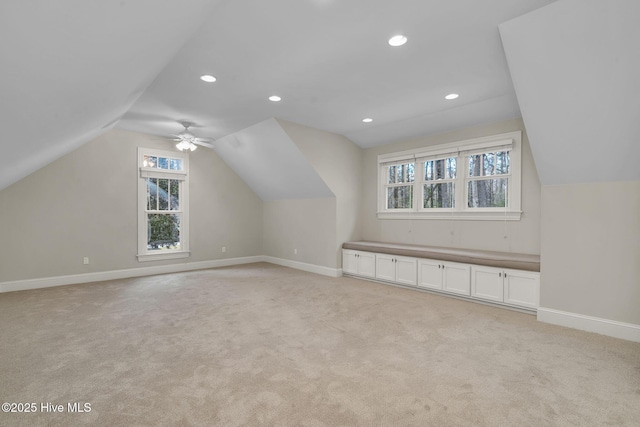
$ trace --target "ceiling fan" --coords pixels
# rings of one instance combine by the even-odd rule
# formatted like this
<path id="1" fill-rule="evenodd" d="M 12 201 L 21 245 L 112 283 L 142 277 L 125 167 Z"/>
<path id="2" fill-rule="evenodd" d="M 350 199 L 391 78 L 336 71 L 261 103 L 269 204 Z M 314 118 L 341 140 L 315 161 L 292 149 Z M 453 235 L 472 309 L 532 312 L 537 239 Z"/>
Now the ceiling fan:
<path id="1" fill-rule="evenodd" d="M 201 138 L 198 138 L 189 131 L 189 129 L 193 124 L 185 121 L 180 123 L 184 127 L 184 131 L 176 135 L 171 135 L 174 136 L 174 141 L 178 141 L 175 147 L 182 151 L 189 150 L 194 152 L 198 145 L 203 146 L 210 148 L 214 148 L 214 146 L 206 140 Z"/>

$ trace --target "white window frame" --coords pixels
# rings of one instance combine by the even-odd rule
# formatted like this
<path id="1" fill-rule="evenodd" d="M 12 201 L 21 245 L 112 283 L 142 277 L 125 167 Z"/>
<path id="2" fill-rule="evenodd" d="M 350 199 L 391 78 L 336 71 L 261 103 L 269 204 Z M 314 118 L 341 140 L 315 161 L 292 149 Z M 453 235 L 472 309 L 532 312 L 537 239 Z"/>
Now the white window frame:
<path id="1" fill-rule="evenodd" d="M 458 189 L 459 183 L 459 164 L 460 166 L 459 159 L 454 155 L 434 155 L 436 156 L 418 159 L 416 163 L 416 168 L 419 168 L 419 179 L 417 179 L 419 185 L 416 191 L 420 192 L 416 198 L 421 202 L 417 204 L 417 211 L 420 212 L 430 213 L 436 211 L 442 213 L 450 213 L 455 211 L 455 207 L 459 206 L 459 193 Z M 454 208 L 424 208 L 424 185 L 429 184 L 449 183 L 450 181 L 454 186 Z M 430 161 L 445 160 L 452 157 L 456 159 L 456 179 L 427 180 L 425 178 L 425 162 Z"/>
<path id="2" fill-rule="evenodd" d="M 402 187 L 408 187 L 413 186 L 412 208 L 398 208 L 394 209 L 394 212 L 413 212 L 416 207 L 416 198 L 417 198 L 415 193 L 416 189 L 415 184 L 415 164 L 414 166 L 414 182 L 409 182 L 389 184 L 387 179 L 389 174 L 382 174 L 379 178 L 380 185 L 382 188 L 382 203 L 384 204 L 384 208 L 386 209 L 386 205 L 387 189 L 391 188 Z M 386 166 L 400 166 L 409 163 L 413 163 L 413 160 L 409 161 L 402 161 L 393 163 Z"/>
<path id="3" fill-rule="evenodd" d="M 190 256 L 189 245 L 189 169 L 188 156 L 183 153 L 138 147 L 138 252 L 137 257 L 139 262 L 186 258 Z M 180 226 L 180 250 L 151 251 L 147 250 L 147 218 L 146 178 L 161 178 L 179 180 L 180 209 L 171 213 L 181 213 Z M 144 156 L 152 156 L 178 159 L 182 160 L 183 170 L 170 170 L 146 167 L 144 165 Z"/>
<path id="4" fill-rule="evenodd" d="M 393 153 L 378 155 L 378 210 L 377 215 L 379 219 L 442 219 L 465 220 L 507 220 L 512 221 L 521 219 L 521 176 L 522 132 L 513 132 Z M 469 176 L 469 155 L 509 150 L 509 175 L 486 176 L 486 178 L 508 178 L 507 202 L 505 207 L 491 208 L 468 208 L 468 181 L 476 179 Z M 441 181 L 424 181 L 424 162 L 431 160 L 443 159 L 456 156 L 456 179 L 454 180 L 455 208 L 423 208 L 423 184 L 434 183 Z M 387 209 L 386 198 L 386 173 L 389 166 L 409 162 L 414 162 L 415 171 L 413 209 Z"/>

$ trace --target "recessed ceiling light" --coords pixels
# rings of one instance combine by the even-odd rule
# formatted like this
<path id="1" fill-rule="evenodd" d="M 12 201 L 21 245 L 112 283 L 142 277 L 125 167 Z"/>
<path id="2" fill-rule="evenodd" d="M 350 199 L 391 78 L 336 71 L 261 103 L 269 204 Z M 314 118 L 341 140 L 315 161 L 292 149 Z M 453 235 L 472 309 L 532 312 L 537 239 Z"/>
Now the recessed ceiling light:
<path id="1" fill-rule="evenodd" d="M 371 118 L 366 118 L 362 119 L 362 122 L 367 123 L 369 123 L 373 121 L 373 119 Z"/>
<path id="2" fill-rule="evenodd" d="M 452 93 L 447 95 L 446 94 L 445 99 L 450 100 L 451 100 L 455 99 L 459 97 L 459 95 L 455 93 Z"/>
<path id="3" fill-rule="evenodd" d="M 203 75 L 199 78 L 202 80 L 209 83 L 217 81 L 216 80 L 216 78 L 214 76 L 210 75 Z"/>
<path id="4" fill-rule="evenodd" d="M 404 45 L 407 41 L 407 37 L 403 35 L 396 35 L 392 37 L 391 37 L 388 42 L 390 46 L 396 47 Z"/>
<path id="5" fill-rule="evenodd" d="M 277 102 L 281 101 L 281 97 L 276 95 L 273 95 L 268 98 L 270 101 Z"/>

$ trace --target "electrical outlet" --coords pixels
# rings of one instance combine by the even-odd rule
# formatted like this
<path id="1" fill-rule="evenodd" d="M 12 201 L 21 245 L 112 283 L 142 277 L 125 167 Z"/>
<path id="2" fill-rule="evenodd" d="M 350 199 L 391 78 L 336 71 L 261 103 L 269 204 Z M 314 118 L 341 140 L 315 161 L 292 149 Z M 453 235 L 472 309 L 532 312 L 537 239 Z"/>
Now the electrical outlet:
<path id="1" fill-rule="evenodd" d="M 294 255 L 297 255 L 298 254 L 298 250 L 296 249 L 294 249 Z"/>
<path id="2" fill-rule="evenodd" d="M 83 259 L 83 263 L 84 265 L 88 265 L 89 263 L 89 259 L 88 257 L 84 257 Z"/>
<path id="3" fill-rule="evenodd" d="M 226 246 L 223 246 L 221 249 L 222 253 L 226 253 Z"/>

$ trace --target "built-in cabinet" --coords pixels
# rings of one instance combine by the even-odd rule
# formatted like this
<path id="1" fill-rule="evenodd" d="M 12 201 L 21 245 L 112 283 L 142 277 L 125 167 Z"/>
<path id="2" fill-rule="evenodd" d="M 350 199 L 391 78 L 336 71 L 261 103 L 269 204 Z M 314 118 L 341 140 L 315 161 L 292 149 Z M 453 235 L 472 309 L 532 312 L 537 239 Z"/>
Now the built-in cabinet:
<path id="1" fill-rule="evenodd" d="M 351 275 L 431 290 L 522 308 L 537 309 L 539 302 L 539 273 L 526 271 L 490 267 L 430 259 L 408 257 L 343 249 L 343 273 Z"/>
<path id="2" fill-rule="evenodd" d="M 431 289 L 440 290 L 457 294 L 470 296 L 470 266 L 465 264 L 427 259 L 420 259 L 418 262 L 418 286 Z"/>
<path id="3" fill-rule="evenodd" d="M 417 261 L 415 258 L 381 254 L 376 254 L 376 279 L 396 282 L 402 284 L 415 286 L 417 281 L 416 270 Z"/>
<path id="4" fill-rule="evenodd" d="M 539 303 L 539 273 L 509 269 L 503 269 L 481 266 L 473 266 L 471 269 L 471 295 L 476 298 L 532 308 L 537 308 Z"/>
<path id="5" fill-rule="evenodd" d="M 374 253 L 351 250 L 343 250 L 343 273 L 356 275 L 358 276 L 370 278 L 376 278 L 376 258 Z"/>

